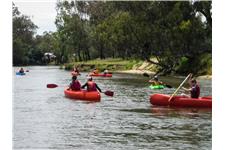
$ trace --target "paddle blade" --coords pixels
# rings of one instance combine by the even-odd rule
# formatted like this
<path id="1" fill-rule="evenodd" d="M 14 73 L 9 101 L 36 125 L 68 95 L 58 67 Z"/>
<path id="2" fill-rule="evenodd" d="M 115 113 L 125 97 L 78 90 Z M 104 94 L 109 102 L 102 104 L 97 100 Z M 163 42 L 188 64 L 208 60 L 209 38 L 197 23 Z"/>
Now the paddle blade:
<path id="1" fill-rule="evenodd" d="M 104 93 L 105 95 L 113 97 L 114 93 L 115 92 L 109 91 L 105 91 Z"/>
<path id="2" fill-rule="evenodd" d="M 47 84 L 47 88 L 55 88 L 59 86 L 55 84 Z"/>
<path id="3" fill-rule="evenodd" d="M 147 73 L 143 73 L 143 76 L 148 77 L 150 77 Z"/>
<path id="4" fill-rule="evenodd" d="M 172 86 L 170 85 L 164 85 L 168 88 L 172 88 Z"/>

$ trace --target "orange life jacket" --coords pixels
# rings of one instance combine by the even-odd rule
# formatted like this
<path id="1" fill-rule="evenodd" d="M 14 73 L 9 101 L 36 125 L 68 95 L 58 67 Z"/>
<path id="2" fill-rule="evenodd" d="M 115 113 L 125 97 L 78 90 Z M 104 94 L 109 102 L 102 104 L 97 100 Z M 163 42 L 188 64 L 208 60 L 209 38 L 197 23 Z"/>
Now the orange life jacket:
<path id="1" fill-rule="evenodd" d="M 87 84 L 87 90 L 90 91 L 97 91 L 96 84 L 96 83 L 92 81 L 88 81 Z"/>

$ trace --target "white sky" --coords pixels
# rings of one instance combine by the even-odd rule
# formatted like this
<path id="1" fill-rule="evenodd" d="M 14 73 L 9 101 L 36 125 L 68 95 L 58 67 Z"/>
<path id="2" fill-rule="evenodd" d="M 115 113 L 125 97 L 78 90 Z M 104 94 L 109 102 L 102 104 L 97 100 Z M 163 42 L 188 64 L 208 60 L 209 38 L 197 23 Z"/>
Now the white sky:
<path id="1" fill-rule="evenodd" d="M 37 33 L 37 34 L 42 35 L 44 31 L 56 31 L 55 21 L 56 13 L 55 6 L 56 8 L 56 1 L 35 1 L 31 2 L 27 1 L 20 1 L 16 0 L 18 1 L 14 1 L 14 3 L 18 8 L 21 13 L 25 15 L 29 16 L 33 23 L 38 26 Z"/>

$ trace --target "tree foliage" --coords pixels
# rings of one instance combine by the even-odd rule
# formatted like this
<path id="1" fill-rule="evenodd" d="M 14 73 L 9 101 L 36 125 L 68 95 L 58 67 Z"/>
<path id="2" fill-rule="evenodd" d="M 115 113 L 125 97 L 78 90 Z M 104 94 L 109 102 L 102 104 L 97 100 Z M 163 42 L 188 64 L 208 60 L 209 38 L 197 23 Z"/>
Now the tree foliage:
<path id="1" fill-rule="evenodd" d="M 56 54 L 58 63 L 64 63 L 73 60 L 80 61 L 98 58 L 104 59 L 108 57 L 128 59 L 135 58 L 146 60 L 159 66 L 160 69 L 166 72 L 177 71 L 176 67 L 183 63 L 183 57 L 187 63 L 198 62 L 198 57 L 207 53 L 211 54 L 211 39 L 212 34 L 211 1 L 197 1 L 193 2 L 185 1 L 75 1 L 58 1 L 56 5 L 57 16 L 55 22 L 58 31 L 54 33 L 47 33 L 35 38 L 37 51 L 42 52 L 47 51 L 51 51 Z M 16 40 L 15 45 L 18 50 L 17 61 L 19 55 L 25 55 L 21 49 L 31 42 L 34 28 L 28 18 L 20 16 L 18 20 L 27 20 L 26 33 L 20 38 Z M 18 17 L 19 13 L 17 9 L 13 9 L 13 14 Z M 19 28 L 15 16 L 15 31 Z M 15 32 L 15 40 L 20 35 Z M 150 58 L 157 58 L 154 61 Z"/>

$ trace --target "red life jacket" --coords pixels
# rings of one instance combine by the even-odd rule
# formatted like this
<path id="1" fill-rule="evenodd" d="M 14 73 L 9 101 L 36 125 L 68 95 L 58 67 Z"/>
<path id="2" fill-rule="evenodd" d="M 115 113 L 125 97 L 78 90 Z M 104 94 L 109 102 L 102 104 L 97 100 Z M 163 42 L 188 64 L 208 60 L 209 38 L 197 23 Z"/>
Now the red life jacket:
<path id="1" fill-rule="evenodd" d="M 73 81 L 70 87 L 71 89 L 77 91 L 81 90 L 81 85 L 79 81 L 75 80 L 76 81 Z"/>
<path id="2" fill-rule="evenodd" d="M 200 94 L 200 88 L 198 84 L 196 84 L 196 85 L 192 87 L 191 92 L 191 98 L 199 98 Z"/>
<path id="3" fill-rule="evenodd" d="M 96 85 L 97 84 L 92 81 L 88 81 L 87 84 L 87 90 L 90 91 L 97 91 Z"/>

